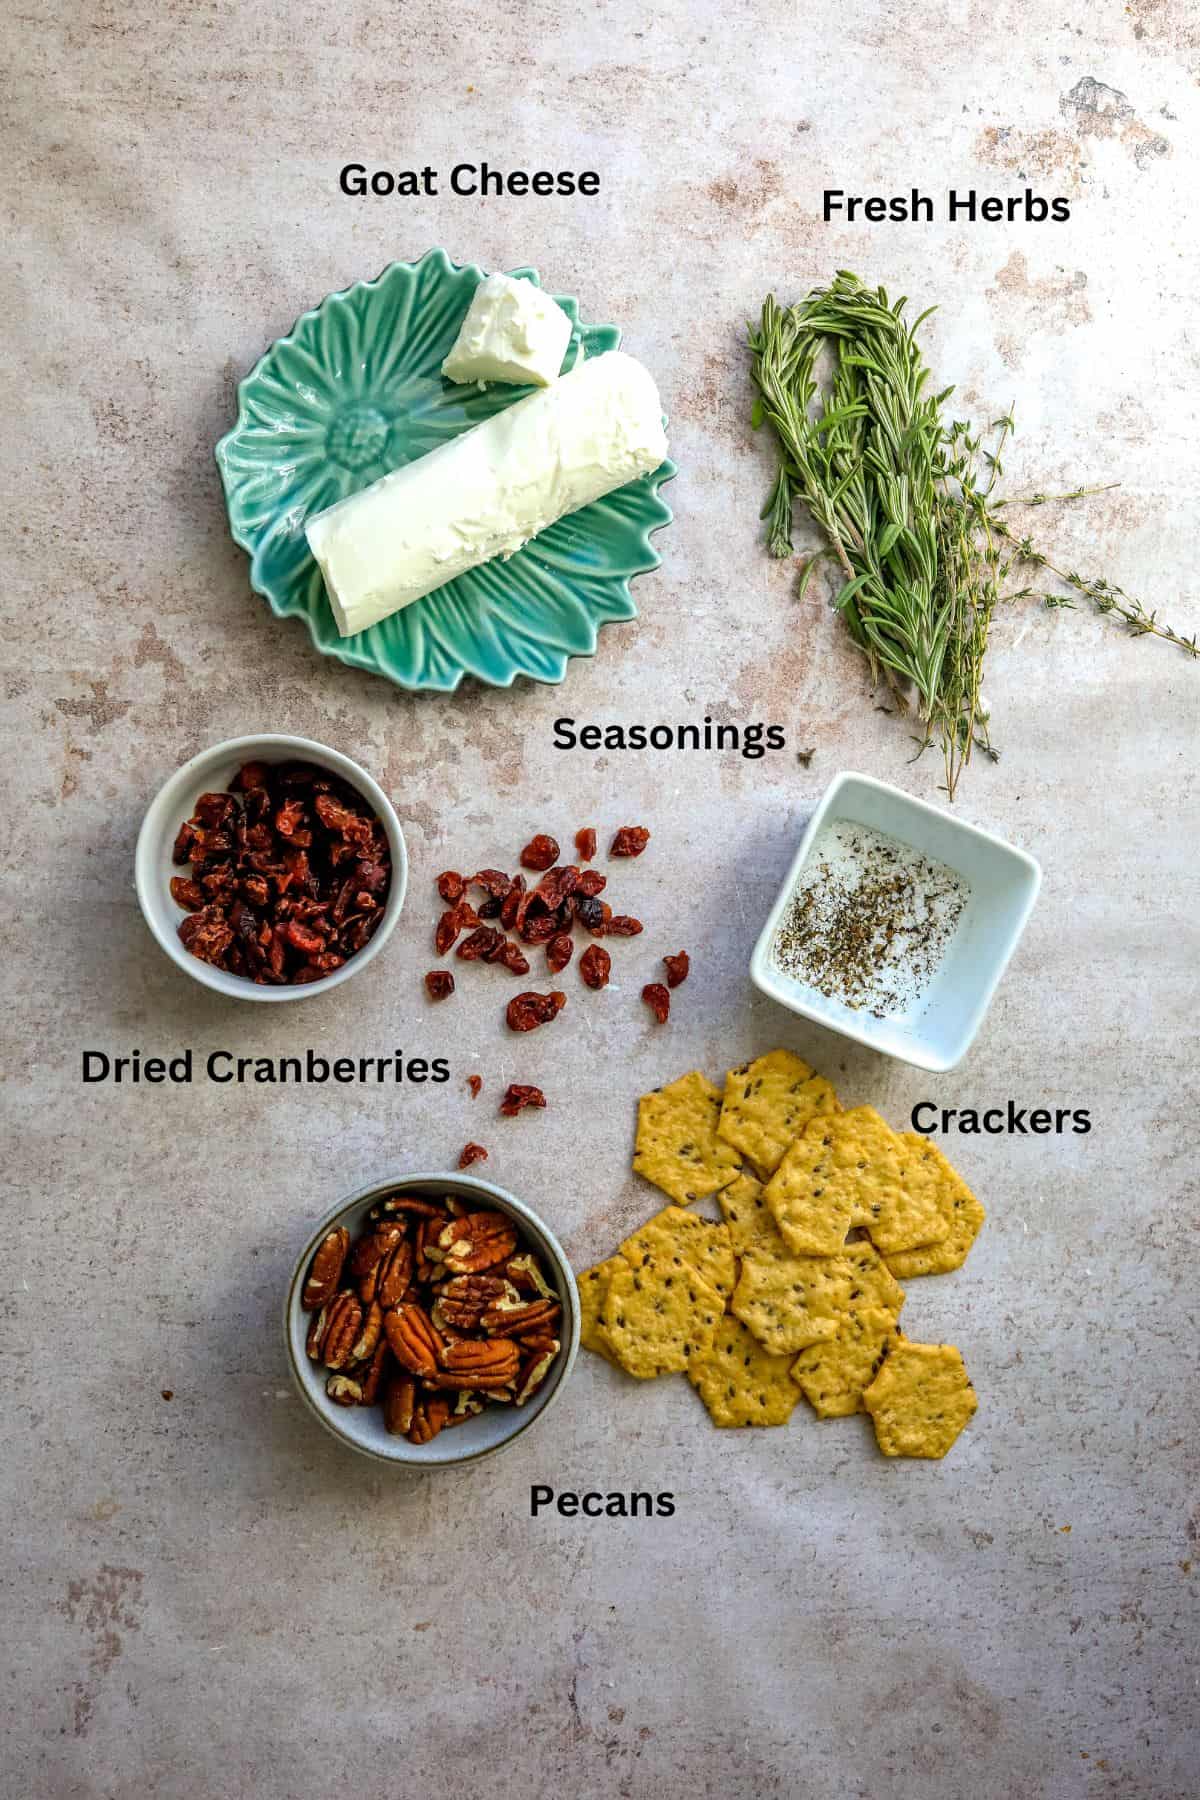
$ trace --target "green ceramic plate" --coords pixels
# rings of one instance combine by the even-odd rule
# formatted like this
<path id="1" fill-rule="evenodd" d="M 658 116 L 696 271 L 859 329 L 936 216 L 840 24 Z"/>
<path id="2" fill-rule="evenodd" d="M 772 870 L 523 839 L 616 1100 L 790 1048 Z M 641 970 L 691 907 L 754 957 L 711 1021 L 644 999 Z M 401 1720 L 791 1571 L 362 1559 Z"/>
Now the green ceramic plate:
<path id="1" fill-rule="evenodd" d="M 519 674 L 551 684 L 562 680 L 569 657 L 593 654 L 601 625 L 636 616 L 629 580 L 660 562 L 649 537 L 672 518 L 658 490 L 676 472 L 672 462 L 551 526 L 509 559 L 480 566 L 360 634 L 341 639 L 302 528 L 307 517 L 429 451 L 531 390 L 497 385 L 485 391 L 448 384 L 439 374 L 483 270 L 454 265 L 440 249 L 414 263 L 392 263 L 378 278 L 330 295 L 276 342 L 239 386 L 238 422 L 215 448 L 233 537 L 249 554 L 251 584 L 279 617 L 302 617 L 318 649 L 411 689 L 454 690 L 466 673 L 494 686 L 509 686 Z M 617 326 L 581 324 L 575 299 L 555 296 L 573 323 L 565 366 L 570 367 L 580 347 L 590 357 L 619 345 Z M 536 271 L 513 271 L 537 282 Z"/>

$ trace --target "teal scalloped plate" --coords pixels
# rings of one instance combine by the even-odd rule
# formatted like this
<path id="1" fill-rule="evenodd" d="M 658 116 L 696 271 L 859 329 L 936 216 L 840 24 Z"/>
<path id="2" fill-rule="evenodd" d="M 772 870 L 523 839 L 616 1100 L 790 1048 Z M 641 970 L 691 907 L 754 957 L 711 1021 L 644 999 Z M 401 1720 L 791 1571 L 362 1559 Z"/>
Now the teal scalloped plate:
<path id="1" fill-rule="evenodd" d="M 238 389 L 238 421 L 215 448 L 233 538 L 250 556 L 250 583 L 279 617 L 301 617 L 320 651 L 413 690 L 453 691 L 465 674 L 502 688 L 522 675 L 548 684 L 562 681 L 570 657 L 595 653 L 600 626 L 637 616 L 629 581 L 661 562 L 649 538 L 673 517 L 658 491 L 676 472 L 671 462 L 552 525 L 508 559 L 478 567 L 360 634 L 341 639 L 303 531 L 307 517 L 433 449 L 531 390 L 498 385 L 484 390 L 449 385 L 439 374 L 483 270 L 457 265 L 437 248 L 413 263 L 392 263 L 378 278 L 332 294 L 274 343 Z M 565 364 L 618 347 L 618 327 L 581 324 L 574 298 L 555 296 L 573 323 Z M 535 270 L 512 271 L 538 282 Z"/>

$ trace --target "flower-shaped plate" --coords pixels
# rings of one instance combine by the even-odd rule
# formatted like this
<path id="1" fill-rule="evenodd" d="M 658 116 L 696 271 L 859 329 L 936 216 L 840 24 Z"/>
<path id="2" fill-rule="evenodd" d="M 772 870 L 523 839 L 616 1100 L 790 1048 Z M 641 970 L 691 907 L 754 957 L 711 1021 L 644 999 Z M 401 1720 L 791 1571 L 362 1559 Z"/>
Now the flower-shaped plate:
<path id="1" fill-rule="evenodd" d="M 240 385 L 237 423 L 215 448 L 233 537 L 250 554 L 250 583 L 279 617 L 301 616 L 319 650 L 414 690 L 454 691 L 466 673 L 494 686 L 509 686 L 519 674 L 548 683 L 560 682 L 570 656 L 594 654 L 600 625 L 637 616 L 628 583 L 661 561 L 649 537 L 673 517 L 658 490 L 676 471 L 671 462 L 552 525 L 511 557 L 472 569 L 426 597 L 353 637 L 341 638 L 303 530 L 306 518 L 442 444 L 533 390 L 511 386 L 463 387 L 446 382 L 439 372 L 484 271 L 474 266 L 457 266 L 438 248 L 413 263 L 393 263 L 376 279 L 330 295 L 273 345 Z M 573 323 L 564 365 L 618 347 L 618 327 L 581 324 L 575 299 L 555 296 Z M 535 270 L 512 271 L 538 282 Z"/>

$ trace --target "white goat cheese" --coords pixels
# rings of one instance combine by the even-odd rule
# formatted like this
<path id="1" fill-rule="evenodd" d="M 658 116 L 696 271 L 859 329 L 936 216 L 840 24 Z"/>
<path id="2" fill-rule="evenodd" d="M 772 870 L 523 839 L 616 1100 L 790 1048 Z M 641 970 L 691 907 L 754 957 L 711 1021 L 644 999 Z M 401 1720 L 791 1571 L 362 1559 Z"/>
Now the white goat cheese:
<path id="1" fill-rule="evenodd" d="M 490 382 L 548 385 L 557 378 L 571 334 L 571 321 L 560 306 L 531 281 L 498 273 L 487 276 L 478 286 L 453 347 L 441 366 L 444 377 L 457 383 Z"/>

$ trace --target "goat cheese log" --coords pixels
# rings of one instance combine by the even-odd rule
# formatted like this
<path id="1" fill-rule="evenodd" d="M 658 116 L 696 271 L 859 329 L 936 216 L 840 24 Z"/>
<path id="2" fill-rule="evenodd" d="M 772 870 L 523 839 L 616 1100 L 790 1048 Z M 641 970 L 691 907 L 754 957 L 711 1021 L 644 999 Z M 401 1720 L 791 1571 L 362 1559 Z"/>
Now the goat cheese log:
<path id="1" fill-rule="evenodd" d="M 630 355 L 613 350 L 583 363 L 542 390 L 523 399 L 447 443 L 310 518 L 305 528 L 309 545 L 322 573 L 340 635 L 353 636 L 484 562 L 512 554 L 549 525 L 658 466 L 668 453 L 658 393 L 651 374 Z"/>

